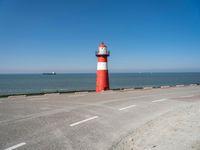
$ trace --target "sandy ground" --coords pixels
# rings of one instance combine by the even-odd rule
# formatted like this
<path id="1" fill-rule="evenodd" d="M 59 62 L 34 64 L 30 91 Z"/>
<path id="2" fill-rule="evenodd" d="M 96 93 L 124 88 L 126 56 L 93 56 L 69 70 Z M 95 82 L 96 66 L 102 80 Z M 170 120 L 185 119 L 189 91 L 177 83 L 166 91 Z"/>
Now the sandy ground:
<path id="1" fill-rule="evenodd" d="M 138 128 L 123 139 L 116 145 L 112 147 L 112 150 L 200 150 L 200 103 L 198 102 L 199 103 L 188 104 L 190 105 L 180 107 L 175 110 L 169 112 L 155 119 L 150 121 L 139 128 Z"/>

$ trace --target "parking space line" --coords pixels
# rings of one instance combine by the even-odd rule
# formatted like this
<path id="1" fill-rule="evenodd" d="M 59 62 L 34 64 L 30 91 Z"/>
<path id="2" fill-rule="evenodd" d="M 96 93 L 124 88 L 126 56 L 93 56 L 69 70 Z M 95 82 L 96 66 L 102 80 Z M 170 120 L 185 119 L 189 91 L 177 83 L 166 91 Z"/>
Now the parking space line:
<path id="1" fill-rule="evenodd" d="M 75 126 L 88 121 L 98 118 L 98 116 L 95 116 L 91 117 L 87 119 L 80 121 L 70 124 L 71 127 Z"/>
<path id="2" fill-rule="evenodd" d="M 119 109 L 120 111 L 123 110 L 131 108 L 137 106 L 135 105 L 130 105 L 126 107 L 124 107 Z"/>
<path id="3" fill-rule="evenodd" d="M 23 143 L 19 143 L 19 144 L 13 146 L 6 149 L 4 150 L 13 150 L 26 144 L 24 141 Z"/>
<path id="4" fill-rule="evenodd" d="M 165 99 L 161 99 L 152 101 L 153 103 L 158 102 L 166 101 L 168 99 L 163 98 Z"/>

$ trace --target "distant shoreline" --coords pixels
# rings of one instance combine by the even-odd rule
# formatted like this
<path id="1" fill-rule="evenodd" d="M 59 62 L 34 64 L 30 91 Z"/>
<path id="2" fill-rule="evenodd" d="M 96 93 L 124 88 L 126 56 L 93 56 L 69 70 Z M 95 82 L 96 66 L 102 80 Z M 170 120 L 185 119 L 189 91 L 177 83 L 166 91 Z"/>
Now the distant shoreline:
<path id="1" fill-rule="evenodd" d="M 70 91 L 66 90 L 67 91 L 63 90 L 64 91 L 60 90 L 59 92 L 59 90 L 48 92 L 38 92 L 28 93 L 12 94 L 7 94 L 3 95 L 5 94 L 0 95 L 0 98 L 3 98 L 11 96 L 33 96 L 37 95 L 52 94 L 57 94 L 55 93 L 62 94 L 72 93 L 81 92 L 95 92 L 95 90 L 93 89 L 89 90 L 68 90 Z M 117 91 L 121 91 L 136 90 L 145 90 L 150 89 L 167 88 L 178 87 L 193 86 L 200 86 L 200 83 L 192 83 L 190 84 L 185 84 L 170 86 L 165 85 L 161 86 L 152 86 L 154 87 L 148 86 L 135 87 L 131 88 L 117 88 L 111 89 L 109 90 Z"/>

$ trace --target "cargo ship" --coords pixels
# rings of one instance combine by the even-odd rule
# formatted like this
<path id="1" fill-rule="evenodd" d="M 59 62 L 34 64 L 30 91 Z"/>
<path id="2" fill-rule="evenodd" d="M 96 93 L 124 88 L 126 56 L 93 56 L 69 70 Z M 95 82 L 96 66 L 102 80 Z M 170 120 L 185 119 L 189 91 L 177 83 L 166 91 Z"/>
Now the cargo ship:
<path id="1" fill-rule="evenodd" d="M 56 72 L 51 72 L 49 73 L 43 73 L 43 75 L 56 75 Z"/>

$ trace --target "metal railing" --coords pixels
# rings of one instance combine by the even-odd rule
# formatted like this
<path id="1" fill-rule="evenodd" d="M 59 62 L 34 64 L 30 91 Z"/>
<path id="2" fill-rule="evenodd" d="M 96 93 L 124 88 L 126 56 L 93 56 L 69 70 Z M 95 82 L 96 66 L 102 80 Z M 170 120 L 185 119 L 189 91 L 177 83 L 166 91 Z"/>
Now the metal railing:
<path id="1" fill-rule="evenodd" d="M 99 53 L 99 51 L 97 51 L 95 52 L 96 56 L 110 56 L 110 51 L 106 51 L 106 53 Z"/>

